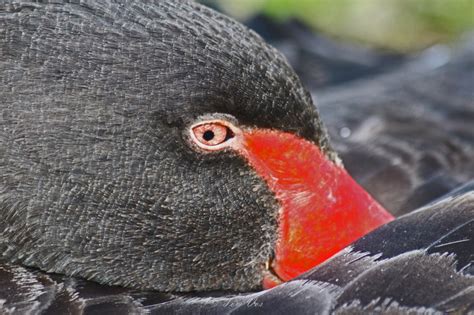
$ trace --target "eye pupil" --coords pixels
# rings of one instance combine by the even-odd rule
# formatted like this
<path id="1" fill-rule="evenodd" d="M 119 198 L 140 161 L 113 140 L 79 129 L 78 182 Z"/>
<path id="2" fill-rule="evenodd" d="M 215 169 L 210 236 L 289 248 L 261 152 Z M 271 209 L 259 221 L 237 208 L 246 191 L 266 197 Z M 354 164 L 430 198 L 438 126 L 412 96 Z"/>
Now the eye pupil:
<path id="1" fill-rule="evenodd" d="M 204 140 L 209 141 L 213 139 L 214 137 L 215 136 L 213 131 L 209 130 L 208 130 L 204 132 L 202 137 L 203 137 Z"/>

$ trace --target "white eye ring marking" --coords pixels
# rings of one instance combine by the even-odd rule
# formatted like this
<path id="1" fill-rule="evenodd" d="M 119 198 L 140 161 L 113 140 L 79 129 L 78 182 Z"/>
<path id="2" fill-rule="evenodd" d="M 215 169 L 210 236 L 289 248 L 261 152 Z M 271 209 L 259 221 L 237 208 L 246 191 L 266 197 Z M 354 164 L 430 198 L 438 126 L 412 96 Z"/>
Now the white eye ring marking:
<path id="1" fill-rule="evenodd" d="M 190 137 L 193 144 L 207 151 L 218 151 L 229 147 L 236 148 L 241 138 L 242 131 L 229 122 L 221 119 L 216 119 L 214 120 L 210 120 L 202 121 L 193 125 L 189 129 Z"/>

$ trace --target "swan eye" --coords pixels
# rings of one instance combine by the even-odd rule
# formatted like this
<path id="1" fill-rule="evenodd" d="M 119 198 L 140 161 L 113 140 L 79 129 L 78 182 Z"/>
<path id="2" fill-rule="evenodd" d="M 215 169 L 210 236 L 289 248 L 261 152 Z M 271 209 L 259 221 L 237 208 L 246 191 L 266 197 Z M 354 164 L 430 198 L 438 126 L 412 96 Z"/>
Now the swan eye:
<path id="1" fill-rule="evenodd" d="M 206 122 L 193 126 L 191 130 L 193 140 L 199 147 L 210 150 L 215 150 L 222 149 L 225 145 L 226 142 L 234 137 L 234 134 L 230 128 L 224 124 L 215 121 L 213 122 Z"/>

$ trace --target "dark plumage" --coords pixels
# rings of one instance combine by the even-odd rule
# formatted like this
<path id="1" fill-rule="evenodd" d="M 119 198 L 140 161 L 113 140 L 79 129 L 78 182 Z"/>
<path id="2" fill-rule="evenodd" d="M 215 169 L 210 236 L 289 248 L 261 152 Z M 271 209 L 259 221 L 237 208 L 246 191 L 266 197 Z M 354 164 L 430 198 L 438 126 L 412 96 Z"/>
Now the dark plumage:
<path id="1" fill-rule="evenodd" d="M 387 208 L 396 215 L 407 213 L 449 192 L 458 186 L 474 178 L 474 102 L 474 58 L 474 38 L 468 37 L 461 41 L 453 48 L 435 47 L 399 67 L 396 71 L 369 79 L 355 82 L 342 88 L 327 89 L 315 94 L 323 119 L 327 125 L 333 144 L 351 175 Z"/>
<path id="2" fill-rule="evenodd" d="M 160 290 L 255 289 L 260 285 L 263 266 L 271 255 L 275 237 L 277 206 L 273 196 L 251 168 L 234 154 L 204 155 L 192 152 L 182 132 L 200 116 L 221 113 L 231 114 L 243 125 L 275 128 L 296 133 L 318 143 L 329 151 L 327 140 L 309 96 L 283 58 L 256 35 L 238 23 L 207 8 L 188 1 L 85 1 L 80 4 L 13 2 L 0 4 L 0 95 L 2 102 L 0 175 L 0 208 L 5 219 L 0 224 L 0 249 L 4 259 L 54 272 L 77 275 L 105 283 Z"/>
<path id="3" fill-rule="evenodd" d="M 291 313 L 339 313 L 452 311 L 465 312 L 473 309 L 474 276 L 472 265 L 474 199 L 472 184 L 420 210 L 400 218 L 372 232 L 311 271 L 272 290 L 253 293 L 159 293 L 145 290 L 175 291 L 250 290 L 259 288 L 265 263 L 272 257 L 276 238 L 278 203 L 273 193 L 243 158 L 229 150 L 214 154 L 196 154 L 183 131 L 201 117 L 219 118 L 231 116 L 242 126 L 287 130 L 319 146 L 331 161 L 337 160 L 310 98 L 285 60 L 260 38 L 237 23 L 197 4 L 179 1 L 145 3 L 126 1 L 84 1 L 79 4 L 62 3 L 9 2 L 0 5 L 0 178 L 0 252 L 0 313 L 132 313 L 195 312 L 220 314 L 232 312 Z M 422 83 L 394 86 L 394 91 L 376 88 L 382 83 L 391 84 L 398 80 L 397 73 L 363 83 L 351 96 L 338 90 L 322 94 L 323 111 L 335 136 L 345 126 L 358 136 L 335 140 L 350 171 L 399 215 L 431 200 L 469 178 L 472 168 L 472 134 L 460 125 L 449 133 L 429 132 L 415 141 L 404 128 L 411 124 L 401 121 L 400 134 L 391 118 L 403 113 L 383 104 L 411 95 L 399 105 L 416 107 L 418 102 L 435 113 L 469 119 L 472 108 L 466 86 L 458 83 L 457 75 L 472 65 L 472 58 L 467 54 L 440 68 L 413 77 Z M 448 81 L 459 87 L 448 90 L 455 105 L 446 108 L 438 100 L 443 97 L 427 98 L 415 92 L 431 84 L 441 87 Z M 370 107 L 391 123 L 375 123 L 375 132 L 364 132 Z M 398 193 L 389 189 L 400 176 L 415 176 L 416 183 Z M 440 190 L 429 190 L 425 184 L 441 185 L 445 182 L 430 175 L 439 173 L 455 179 Z M 415 202 L 409 201 L 417 197 L 422 186 L 429 192 Z M 427 124 L 438 120 L 426 115 Z M 378 132 L 382 139 L 378 142 L 372 139 Z"/>
<path id="4" fill-rule="evenodd" d="M 1 285 L 12 289 L 15 294 L 13 299 L 6 295 L 6 302 L 3 306 L 4 311 L 14 307 L 21 313 L 39 308 L 33 301 L 39 301 L 47 313 L 91 313 L 95 312 L 128 313 L 226 314 L 265 313 L 280 314 L 329 314 L 403 313 L 450 312 L 466 313 L 474 310 L 474 274 L 472 249 L 474 245 L 474 192 L 470 186 L 467 192 L 455 193 L 433 204 L 405 216 L 384 226 L 364 237 L 325 263 L 296 279 L 269 290 L 255 293 L 235 295 L 210 294 L 202 295 L 176 295 L 147 292 L 139 292 L 118 288 L 107 288 L 75 279 L 47 275 L 8 265 L 0 268 Z"/>

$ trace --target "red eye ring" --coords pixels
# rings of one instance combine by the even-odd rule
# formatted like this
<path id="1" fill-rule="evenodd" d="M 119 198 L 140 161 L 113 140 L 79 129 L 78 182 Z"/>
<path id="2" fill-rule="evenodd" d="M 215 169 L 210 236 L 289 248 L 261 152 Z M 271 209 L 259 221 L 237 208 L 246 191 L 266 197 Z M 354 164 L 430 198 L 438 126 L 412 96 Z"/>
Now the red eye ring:
<path id="1" fill-rule="evenodd" d="M 215 151 L 223 149 L 227 147 L 232 146 L 235 139 L 236 133 L 240 133 L 240 130 L 228 122 L 223 120 L 213 120 L 209 121 L 204 121 L 194 125 L 190 129 L 191 139 L 194 144 L 203 149 L 210 151 Z"/>

